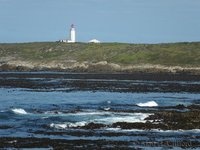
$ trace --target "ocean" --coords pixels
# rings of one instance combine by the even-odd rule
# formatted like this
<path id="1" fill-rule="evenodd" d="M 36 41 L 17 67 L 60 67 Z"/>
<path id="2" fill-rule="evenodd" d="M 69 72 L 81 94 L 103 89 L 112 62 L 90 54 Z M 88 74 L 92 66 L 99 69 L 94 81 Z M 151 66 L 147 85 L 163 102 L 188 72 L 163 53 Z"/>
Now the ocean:
<path id="1" fill-rule="evenodd" d="M 188 80 L 190 81 L 142 80 L 134 80 L 124 78 L 116 79 L 98 78 L 94 77 L 86 78 L 87 74 L 78 74 L 74 73 L 38 72 L 0 72 L 0 148 L 5 149 L 13 149 L 17 148 L 22 149 L 93 149 L 173 149 L 190 149 L 194 148 L 198 149 L 200 140 L 200 129 L 195 127 L 187 130 L 183 129 L 171 129 L 140 127 L 136 126 L 134 123 L 141 125 L 148 122 L 158 124 L 163 121 L 160 119 L 156 120 L 147 119 L 149 116 L 166 111 L 173 113 L 176 112 L 183 113 L 191 110 L 189 106 L 199 106 L 200 102 L 200 93 L 199 89 L 200 81 Z M 119 125 L 124 123 L 125 125 Z"/>

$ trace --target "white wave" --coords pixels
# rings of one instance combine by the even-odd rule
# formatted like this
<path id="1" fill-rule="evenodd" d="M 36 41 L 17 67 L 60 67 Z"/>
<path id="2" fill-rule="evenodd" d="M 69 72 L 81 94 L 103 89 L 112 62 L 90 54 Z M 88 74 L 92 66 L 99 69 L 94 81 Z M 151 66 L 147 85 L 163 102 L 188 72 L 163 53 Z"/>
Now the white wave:
<path id="1" fill-rule="evenodd" d="M 141 113 L 134 113 L 130 114 L 132 113 L 129 114 L 125 113 L 121 113 L 119 117 L 118 115 L 116 116 L 109 116 L 105 118 L 99 119 L 95 119 L 96 122 L 103 123 L 110 123 L 123 122 L 127 122 L 131 123 L 138 122 L 145 122 L 147 121 L 143 119 L 147 118 L 150 114 L 151 115 L 153 114 Z"/>
<path id="2" fill-rule="evenodd" d="M 105 112 L 106 111 L 110 110 L 110 108 L 104 108 Z"/>
<path id="3" fill-rule="evenodd" d="M 112 108 L 106 107 L 102 109 L 107 110 L 105 111 L 92 111 L 94 110 L 90 111 L 79 112 L 73 113 L 68 113 L 56 111 L 48 111 L 44 112 L 44 114 L 49 115 L 55 115 L 70 116 L 87 116 L 85 117 L 90 116 L 115 116 L 113 115 L 122 116 L 136 116 L 134 115 L 138 116 L 138 115 L 140 116 L 146 114 L 144 113 L 131 113 L 121 112 L 117 112 L 107 111 L 111 109 Z"/>
<path id="4" fill-rule="evenodd" d="M 149 130 L 141 129 L 122 129 L 118 127 L 116 128 L 108 128 L 110 127 L 101 129 L 102 130 L 110 131 L 123 132 L 151 132 L 166 133 L 186 133 L 195 134 L 200 133 L 200 129 L 184 130 L 181 129 L 177 130 L 170 130 L 154 129 Z"/>
<path id="5" fill-rule="evenodd" d="M 12 109 L 13 112 L 19 114 L 27 114 L 27 112 L 23 109 Z"/>
<path id="6" fill-rule="evenodd" d="M 18 141 L 16 140 L 12 140 L 14 141 L 10 141 L 6 142 L 11 144 L 14 143 L 15 143 Z"/>
<path id="7" fill-rule="evenodd" d="M 122 129 L 118 127 L 116 128 L 104 128 L 104 130 L 109 131 L 122 132 L 140 132 L 138 131 L 142 132 L 143 130 L 143 132 L 146 130 L 138 129 Z"/>
<path id="8" fill-rule="evenodd" d="M 176 132 L 181 133 L 179 132 L 188 133 L 200 133 L 200 129 L 196 129 L 186 130 L 181 129 L 175 130 L 166 130 L 156 129 L 152 129 L 152 131 L 157 132 Z"/>
<path id="9" fill-rule="evenodd" d="M 48 119 L 50 117 L 43 117 L 40 119 Z"/>
<path id="10" fill-rule="evenodd" d="M 112 101 L 107 101 L 108 104 L 112 103 L 110 102 Z"/>
<path id="11" fill-rule="evenodd" d="M 139 103 L 135 105 L 137 105 L 141 107 L 153 107 L 160 106 L 154 101 L 150 101 L 145 103 Z"/>
<path id="12" fill-rule="evenodd" d="M 113 113 L 109 112 L 101 111 L 98 111 L 94 112 L 82 112 L 72 113 L 68 113 L 68 115 L 77 116 L 91 116 L 96 115 L 100 116 L 105 115 L 110 115 Z"/>
<path id="13" fill-rule="evenodd" d="M 111 112 L 99 111 L 91 111 L 81 112 L 71 113 L 67 113 L 56 111 L 47 111 L 45 112 L 44 113 L 44 114 L 49 115 L 58 115 L 73 116 L 89 116 L 100 115 L 98 116 L 105 115 L 111 115 L 112 113 Z"/>
<path id="14" fill-rule="evenodd" d="M 122 131 L 122 129 L 117 127 L 118 128 L 102 128 L 103 130 L 110 131 Z"/>
<path id="15" fill-rule="evenodd" d="M 83 126 L 84 126 L 88 123 L 84 121 L 82 121 L 80 122 L 72 123 L 68 122 L 60 124 L 56 124 L 54 123 L 50 124 L 50 127 L 60 129 L 65 129 L 74 127 Z"/>
<path id="16" fill-rule="evenodd" d="M 189 130 L 195 133 L 200 133 L 200 129 L 191 129 L 193 130 Z"/>

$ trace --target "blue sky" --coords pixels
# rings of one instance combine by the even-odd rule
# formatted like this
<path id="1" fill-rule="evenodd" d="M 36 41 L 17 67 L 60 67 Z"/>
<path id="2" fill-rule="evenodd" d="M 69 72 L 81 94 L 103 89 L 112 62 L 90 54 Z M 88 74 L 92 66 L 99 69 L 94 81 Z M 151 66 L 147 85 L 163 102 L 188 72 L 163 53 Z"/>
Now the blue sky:
<path id="1" fill-rule="evenodd" d="M 136 43 L 159 43 L 200 41 L 200 0 L 0 0 L 0 43 L 38 42 L 43 41 L 57 41 L 60 39 L 65 39 L 69 38 L 71 24 L 74 24 L 76 32 L 76 42 L 87 42 L 92 39 L 96 39 L 105 42 Z"/>

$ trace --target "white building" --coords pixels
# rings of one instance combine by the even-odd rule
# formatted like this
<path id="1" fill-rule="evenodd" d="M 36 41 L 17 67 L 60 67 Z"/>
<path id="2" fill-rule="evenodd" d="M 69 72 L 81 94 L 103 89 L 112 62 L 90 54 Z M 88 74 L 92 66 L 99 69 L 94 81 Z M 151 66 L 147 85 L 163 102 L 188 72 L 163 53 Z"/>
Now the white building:
<path id="1" fill-rule="evenodd" d="M 68 39 L 61 39 L 60 42 L 69 43 L 74 43 L 75 41 L 75 29 L 73 24 L 71 25 L 70 34 L 70 40 Z"/>
<path id="2" fill-rule="evenodd" d="M 101 43 L 101 42 L 95 39 L 91 40 L 87 43 Z"/>

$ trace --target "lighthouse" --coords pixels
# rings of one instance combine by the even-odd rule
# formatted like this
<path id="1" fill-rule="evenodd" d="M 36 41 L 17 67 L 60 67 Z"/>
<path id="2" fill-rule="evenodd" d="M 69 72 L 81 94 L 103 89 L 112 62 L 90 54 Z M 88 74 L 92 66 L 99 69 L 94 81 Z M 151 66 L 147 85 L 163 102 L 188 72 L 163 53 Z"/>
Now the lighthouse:
<path id="1" fill-rule="evenodd" d="M 71 40 L 70 41 L 74 43 L 75 41 L 75 29 L 73 23 L 71 26 L 70 32 L 70 36 Z"/>
<path id="2" fill-rule="evenodd" d="M 71 25 L 70 34 L 70 39 L 61 39 L 60 42 L 69 43 L 75 43 L 75 29 L 73 24 Z"/>

